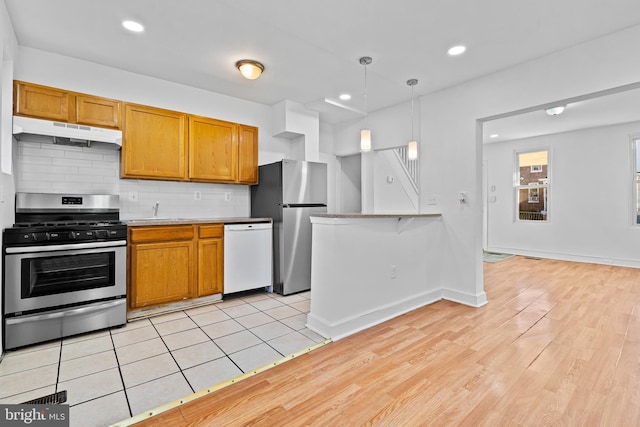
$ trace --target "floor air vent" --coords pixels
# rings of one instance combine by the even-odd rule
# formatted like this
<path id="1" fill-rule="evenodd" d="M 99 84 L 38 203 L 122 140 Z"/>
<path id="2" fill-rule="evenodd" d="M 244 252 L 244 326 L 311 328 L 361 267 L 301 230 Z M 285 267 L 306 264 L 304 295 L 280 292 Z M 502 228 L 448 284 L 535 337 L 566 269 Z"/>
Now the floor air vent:
<path id="1" fill-rule="evenodd" d="M 23 403 L 24 404 L 44 405 L 49 404 L 61 404 L 67 401 L 67 391 L 65 390 L 59 392 L 28 401 Z"/>

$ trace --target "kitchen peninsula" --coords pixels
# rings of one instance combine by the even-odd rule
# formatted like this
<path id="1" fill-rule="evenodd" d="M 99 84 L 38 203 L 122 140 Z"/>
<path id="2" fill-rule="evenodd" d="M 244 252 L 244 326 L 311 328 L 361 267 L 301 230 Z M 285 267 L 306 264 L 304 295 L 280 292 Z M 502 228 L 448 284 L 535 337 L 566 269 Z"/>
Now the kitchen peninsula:
<path id="1" fill-rule="evenodd" d="M 442 298 L 442 287 L 437 267 L 441 256 L 439 248 L 442 237 L 441 213 L 421 214 L 320 214 L 311 216 L 312 233 L 311 309 L 308 318 L 307 326 L 314 331 L 334 340 L 339 339 Z"/>

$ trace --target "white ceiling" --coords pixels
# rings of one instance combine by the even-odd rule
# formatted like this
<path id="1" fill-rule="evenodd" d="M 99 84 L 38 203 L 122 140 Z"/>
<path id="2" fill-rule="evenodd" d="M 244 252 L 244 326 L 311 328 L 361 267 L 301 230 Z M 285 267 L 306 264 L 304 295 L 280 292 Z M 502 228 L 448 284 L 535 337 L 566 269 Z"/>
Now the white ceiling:
<path id="1" fill-rule="evenodd" d="M 483 142 L 492 143 L 508 141 L 602 126 L 640 121 L 640 85 L 635 84 L 633 89 L 568 103 L 565 110 L 561 115 L 550 116 L 542 109 L 486 122 L 483 125 Z"/>
<path id="2" fill-rule="evenodd" d="M 425 94 L 521 63 L 640 23 L 640 0 L 547 0 L 525 1 L 503 0 L 395 0 L 111 0 L 107 1 L 67 0 L 5 0 L 20 45 L 57 53 L 269 105 L 288 99 L 321 111 L 321 120 L 336 123 L 356 117 L 364 110 L 364 71 L 358 60 L 362 56 L 372 56 L 373 62 L 368 68 L 368 112 L 410 100 L 411 92 L 405 80 L 417 77 L 416 95 Z M 246 58 L 262 61 L 266 68 L 264 74 L 254 82 L 243 79 L 234 67 L 235 61 Z M 124 19 L 136 19 L 146 27 L 143 34 L 129 33 L 120 26 Z M 445 51 L 456 43 L 468 46 L 467 54 L 450 58 Z M 343 102 L 345 109 L 324 100 L 336 100 L 341 92 L 352 93 L 352 101 Z"/>

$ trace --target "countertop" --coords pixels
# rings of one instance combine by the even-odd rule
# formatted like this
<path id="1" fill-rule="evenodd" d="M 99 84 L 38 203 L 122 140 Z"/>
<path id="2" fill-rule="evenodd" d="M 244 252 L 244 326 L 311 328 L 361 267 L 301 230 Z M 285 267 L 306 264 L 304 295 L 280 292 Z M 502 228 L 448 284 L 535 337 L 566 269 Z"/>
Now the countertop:
<path id="1" fill-rule="evenodd" d="M 420 214 L 418 213 L 414 214 L 400 213 L 394 214 L 390 213 L 380 214 L 372 214 L 350 213 L 342 213 L 338 214 L 332 213 L 321 213 L 317 214 L 312 214 L 311 217 L 332 218 L 352 219 L 365 218 L 408 218 L 431 217 L 439 217 L 442 215 L 439 213 L 424 213 Z"/>
<path id="2" fill-rule="evenodd" d="M 249 223 L 272 222 L 272 218 L 241 218 L 235 217 L 227 218 L 214 217 L 210 218 L 148 218 L 121 220 L 129 226 L 148 226 L 171 225 L 201 224 L 208 223 L 222 223 L 226 224 L 237 223 Z"/>

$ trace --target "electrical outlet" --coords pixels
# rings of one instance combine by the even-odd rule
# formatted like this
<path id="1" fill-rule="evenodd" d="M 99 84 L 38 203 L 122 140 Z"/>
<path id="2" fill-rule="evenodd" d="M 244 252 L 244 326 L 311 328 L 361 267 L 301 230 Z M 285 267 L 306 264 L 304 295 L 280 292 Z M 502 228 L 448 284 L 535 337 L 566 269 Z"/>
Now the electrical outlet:
<path id="1" fill-rule="evenodd" d="M 201 200 L 201 192 L 199 191 L 194 191 L 194 200 Z"/>
<path id="2" fill-rule="evenodd" d="M 139 200 L 137 191 L 129 191 L 128 196 L 128 200 L 131 202 L 138 202 Z"/>
<path id="3" fill-rule="evenodd" d="M 438 203 L 438 199 L 437 195 L 427 195 L 426 199 L 428 205 L 437 205 Z"/>
<path id="4" fill-rule="evenodd" d="M 231 200 L 231 193 L 229 192 L 225 192 L 224 195 L 224 199 L 227 203 L 228 202 Z"/>

